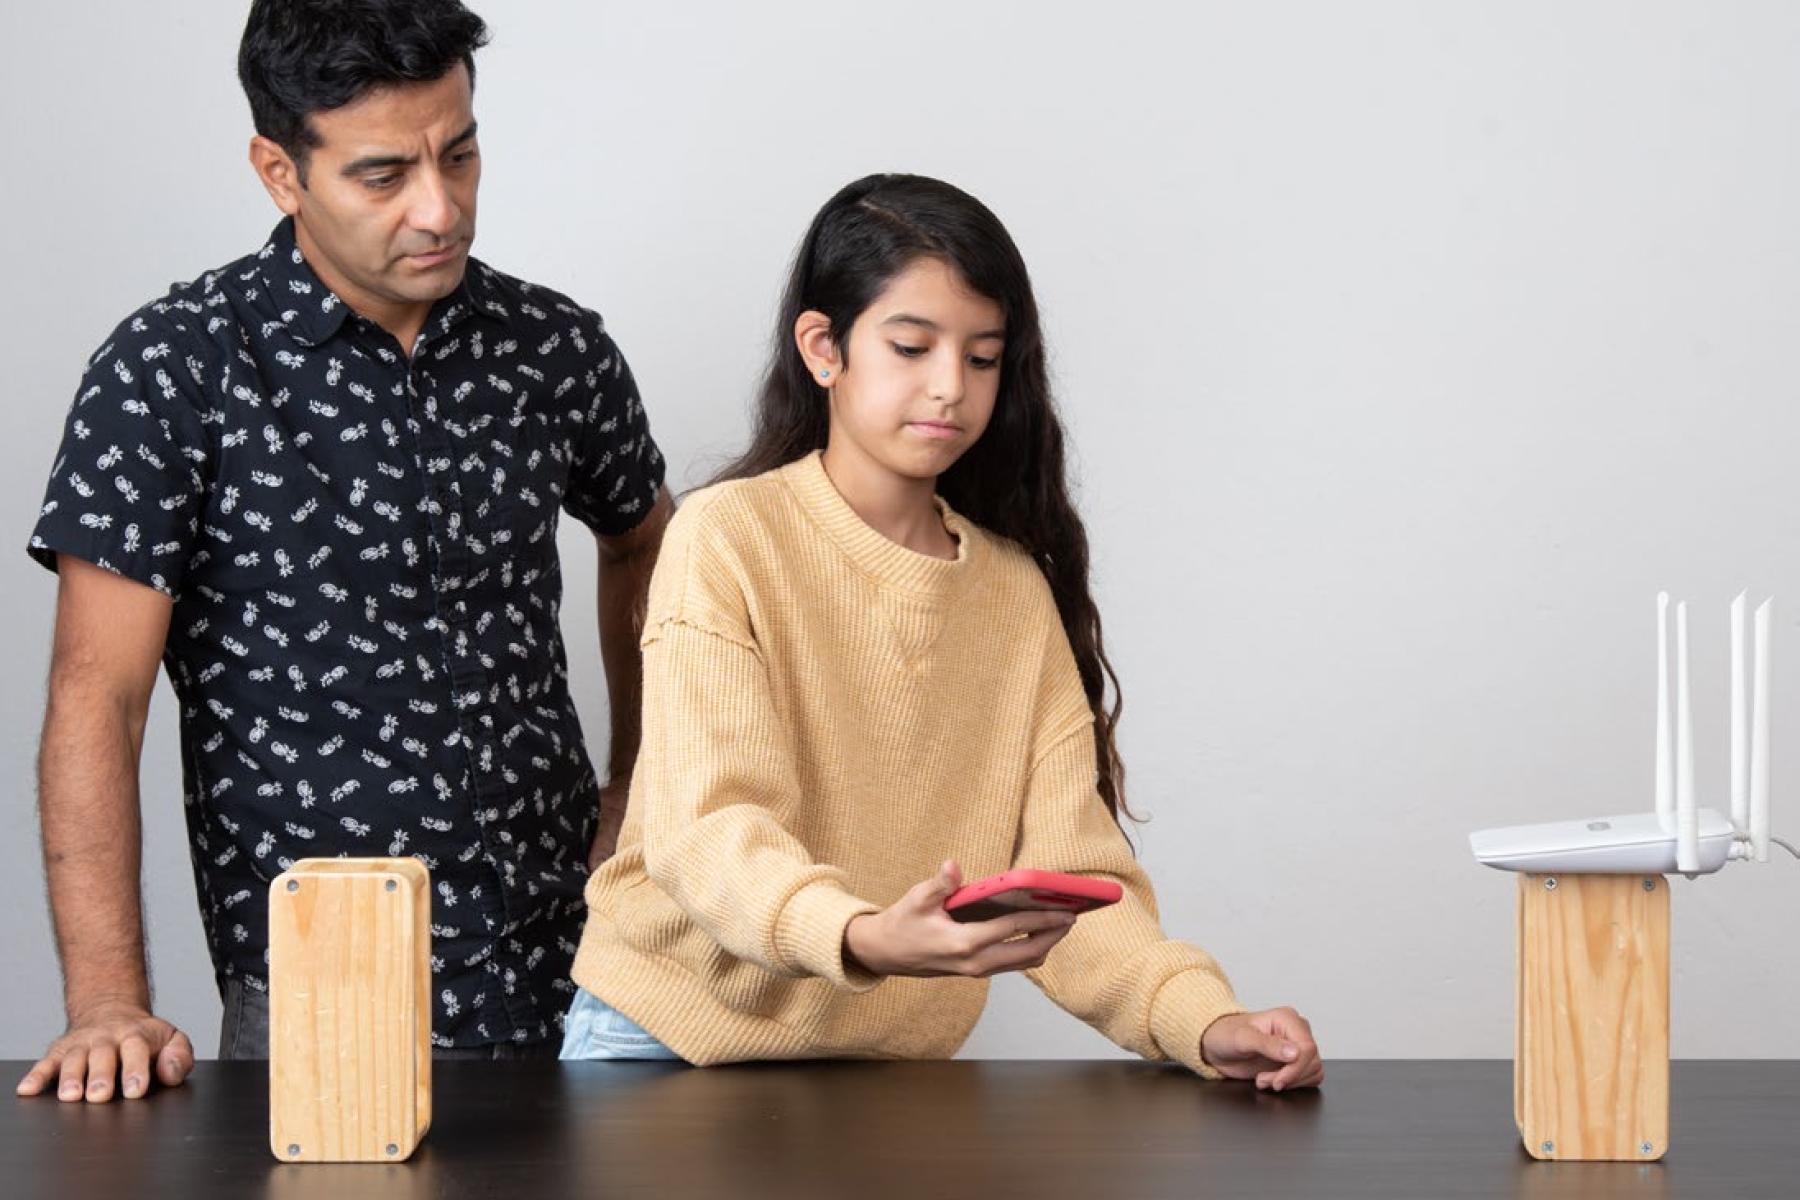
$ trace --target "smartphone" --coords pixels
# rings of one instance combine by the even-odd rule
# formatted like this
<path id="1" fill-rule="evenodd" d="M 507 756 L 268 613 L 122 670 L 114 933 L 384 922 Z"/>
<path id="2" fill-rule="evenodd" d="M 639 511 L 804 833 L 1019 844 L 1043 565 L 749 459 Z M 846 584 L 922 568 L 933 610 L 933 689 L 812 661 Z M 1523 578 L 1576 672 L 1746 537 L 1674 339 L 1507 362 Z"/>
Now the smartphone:
<path id="1" fill-rule="evenodd" d="M 1022 910 L 1047 910 L 1080 913 L 1115 903 L 1122 898 L 1122 888 L 1117 882 L 1049 871 L 1018 868 L 963 886 L 946 900 L 945 907 L 951 917 L 960 922 L 984 921 Z"/>

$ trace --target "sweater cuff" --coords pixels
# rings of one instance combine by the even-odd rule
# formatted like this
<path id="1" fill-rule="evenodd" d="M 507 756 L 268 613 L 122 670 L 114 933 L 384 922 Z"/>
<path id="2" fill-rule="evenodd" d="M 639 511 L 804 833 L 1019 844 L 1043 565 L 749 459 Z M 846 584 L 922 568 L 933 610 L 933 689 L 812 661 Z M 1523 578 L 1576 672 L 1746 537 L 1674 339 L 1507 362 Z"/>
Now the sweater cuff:
<path id="1" fill-rule="evenodd" d="M 828 882 L 815 882 L 796 891 L 784 905 L 774 925 L 774 958 L 795 973 L 815 976 L 828 980 L 837 988 L 853 992 L 869 991 L 883 978 L 844 958 L 844 929 L 855 916 L 879 911 L 879 907 L 855 896 Z"/>
<path id="2" fill-rule="evenodd" d="M 1228 983 L 1216 974 L 1203 969 L 1190 969 L 1170 977 L 1156 992 L 1151 1005 L 1150 1028 L 1152 1037 L 1164 1057 L 1183 1063 L 1205 1078 L 1216 1080 L 1224 1076 L 1201 1058 L 1201 1043 L 1205 1030 L 1219 1017 L 1247 1011 L 1236 999 Z"/>

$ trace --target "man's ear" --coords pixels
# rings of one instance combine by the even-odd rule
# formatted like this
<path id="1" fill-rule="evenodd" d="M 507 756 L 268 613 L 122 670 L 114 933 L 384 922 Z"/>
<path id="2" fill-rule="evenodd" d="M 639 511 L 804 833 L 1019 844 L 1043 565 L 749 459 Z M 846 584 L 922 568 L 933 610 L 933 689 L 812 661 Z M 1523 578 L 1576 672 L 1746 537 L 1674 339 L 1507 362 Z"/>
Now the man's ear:
<path id="1" fill-rule="evenodd" d="M 797 319 L 794 330 L 796 344 L 810 374 L 820 386 L 830 387 L 840 375 L 842 358 L 832 330 L 829 318 L 815 310 L 807 310 Z"/>
<path id="2" fill-rule="evenodd" d="M 267 137 L 257 135 L 252 138 L 249 145 L 249 156 L 252 167 L 278 209 L 287 216 L 293 216 L 298 212 L 305 185 L 298 165 L 282 147 Z"/>

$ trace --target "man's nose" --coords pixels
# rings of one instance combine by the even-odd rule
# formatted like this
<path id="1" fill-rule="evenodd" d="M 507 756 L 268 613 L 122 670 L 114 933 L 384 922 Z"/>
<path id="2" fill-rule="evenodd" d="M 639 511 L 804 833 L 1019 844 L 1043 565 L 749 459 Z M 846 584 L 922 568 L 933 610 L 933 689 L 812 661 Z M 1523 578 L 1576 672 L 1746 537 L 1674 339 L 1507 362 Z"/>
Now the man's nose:
<path id="1" fill-rule="evenodd" d="M 420 173 L 408 215 L 409 225 L 441 240 L 448 239 L 456 230 L 461 217 L 460 211 L 441 172 L 434 169 L 426 169 Z"/>

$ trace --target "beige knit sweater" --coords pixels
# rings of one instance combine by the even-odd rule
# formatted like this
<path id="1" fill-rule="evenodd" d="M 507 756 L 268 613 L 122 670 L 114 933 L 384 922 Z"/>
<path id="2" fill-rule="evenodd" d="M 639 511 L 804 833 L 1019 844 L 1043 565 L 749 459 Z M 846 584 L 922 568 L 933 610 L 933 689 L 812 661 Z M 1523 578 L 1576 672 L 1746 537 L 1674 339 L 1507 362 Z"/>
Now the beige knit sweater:
<path id="1" fill-rule="evenodd" d="M 1046 581 L 1025 553 L 943 507 L 943 520 L 960 545 L 954 562 L 914 553 L 867 527 L 837 492 L 816 453 L 772 473 L 696 492 L 670 524 L 651 587 L 645 628 L 643 740 L 617 853 L 589 881 L 590 914 L 571 974 L 693 1064 L 815 1057 L 939 1058 L 953 1056 L 977 1020 L 988 990 L 984 979 L 877 977 L 844 960 L 843 929 L 854 916 L 888 905 L 953 857 L 969 881 L 1016 866 L 1107 876 L 1124 885 L 1123 902 L 1083 916 L 1030 978 L 1055 1002 L 1130 1051 L 1216 1074 L 1200 1060 L 1201 1033 L 1217 1017 L 1241 1010 L 1219 966 L 1203 951 L 1161 933 L 1151 886 L 1097 793 L 1092 717 Z"/>

